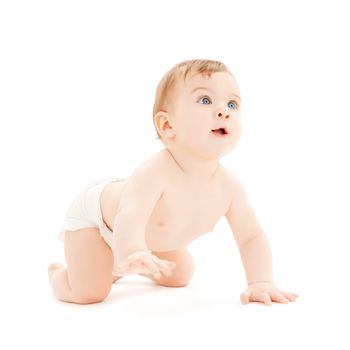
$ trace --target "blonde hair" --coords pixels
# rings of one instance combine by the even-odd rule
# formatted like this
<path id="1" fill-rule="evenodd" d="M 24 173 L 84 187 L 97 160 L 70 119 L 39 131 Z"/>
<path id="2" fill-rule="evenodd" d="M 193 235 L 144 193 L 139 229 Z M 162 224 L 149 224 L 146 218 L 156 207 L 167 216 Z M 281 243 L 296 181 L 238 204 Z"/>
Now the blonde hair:
<path id="1" fill-rule="evenodd" d="M 211 74 L 218 72 L 227 72 L 232 74 L 224 63 L 214 60 L 195 59 L 183 61 L 177 64 L 164 74 L 157 87 L 156 92 L 155 100 L 153 108 L 153 123 L 158 136 L 157 139 L 162 139 L 155 125 L 155 115 L 160 111 L 168 111 L 171 95 L 178 81 L 182 78 L 184 83 L 188 75 L 191 77 L 197 74 L 201 74 L 205 76 L 211 77 Z"/>

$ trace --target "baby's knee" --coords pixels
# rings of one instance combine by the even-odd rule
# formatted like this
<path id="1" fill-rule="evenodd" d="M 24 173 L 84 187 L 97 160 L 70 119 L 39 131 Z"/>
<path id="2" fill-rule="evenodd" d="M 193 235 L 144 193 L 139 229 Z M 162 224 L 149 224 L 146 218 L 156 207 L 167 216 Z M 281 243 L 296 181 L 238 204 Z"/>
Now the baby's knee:
<path id="1" fill-rule="evenodd" d="M 177 253 L 172 256 L 169 256 L 169 260 L 176 262 L 176 267 L 172 270 L 172 274 L 169 276 L 161 276 L 163 277 L 156 282 L 160 284 L 169 287 L 183 287 L 189 284 L 193 276 L 195 268 L 195 263 L 193 258 L 191 254 L 187 250 L 183 250 L 182 252 Z"/>
<path id="2" fill-rule="evenodd" d="M 79 288 L 72 288 L 73 295 L 76 303 L 83 304 L 89 304 L 102 302 L 106 299 L 109 294 L 112 287 L 112 283 L 106 284 L 96 284 L 87 283 L 84 285 L 80 285 Z"/>
<path id="3" fill-rule="evenodd" d="M 167 279 L 166 284 L 167 282 L 168 286 L 175 287 L 183 287 L 189 284 L 192 279 L 194 272 L 194 264 L 190 263 L 189 265 L 183 267 L 179 266 L 179 268 L 172 271 L 172 275 L 168 278 Z"/>
<path id="4" fill-rule="evenodd" d="M 176 288 L 180 287 L 184 287 L 188 285 L 192 279 L 193 271 L 188 271 L 187 269 L 187 271 L 180 273 L 178 271 L 174 273 L 169 277 L 162 277 L 158 280 L 154 279 L 155 282 L 160 285 L 168 287 L 176 287 Z"/>
<path id="5" fill-rule="evenodd" d="M 82 304 L 90 304 L 103 302 L 107 297 L 109 293 L 103 293 L 105 294 L 97 293 L 81 293 L 79 294 L 75 294 L 74 301 L 75 303 Z"/>

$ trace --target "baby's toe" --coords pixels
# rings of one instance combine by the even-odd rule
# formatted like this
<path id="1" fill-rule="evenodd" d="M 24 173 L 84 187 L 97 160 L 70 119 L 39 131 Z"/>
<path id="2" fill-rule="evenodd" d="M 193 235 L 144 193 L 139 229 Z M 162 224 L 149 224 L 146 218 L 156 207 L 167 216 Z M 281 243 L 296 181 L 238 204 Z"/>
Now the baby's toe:
<path id="1" fill-rule="evenodd" d="M 52 276 L 54 272 L 58 269 L 64 269 L 64 266 L 62 264 L 58 263 L 53 263 L 49 265 L 48 270 L 49 280 L 51 281 Z"/>

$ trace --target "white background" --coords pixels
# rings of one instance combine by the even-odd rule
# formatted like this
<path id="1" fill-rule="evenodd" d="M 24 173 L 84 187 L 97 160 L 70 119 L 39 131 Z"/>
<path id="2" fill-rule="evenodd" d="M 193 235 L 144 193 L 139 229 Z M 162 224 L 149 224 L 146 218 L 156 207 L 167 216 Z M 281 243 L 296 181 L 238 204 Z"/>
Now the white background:
<path id="1" fill-rule="evenodd" d="M 250 349 L 255 348 L 290 349 L 322 346 L 348 350 L 349 280 L 349 258 L 347 240 L 349 233 L 349 80 L 349 12 L 344 1 L 188 1 L 184 2 L 150 1 L 11 1 L 0 2 L 0 51 L 1 249 L 1 312 L 2 325 L 1 348 L 12 349 L 36 345 L 53 349 L 140 348 L 172 349 L 185 348 Z M 54 261 L 64 262 L 63 245 L 57 238 L 64 215 L 72 199 L 87 182 L 100 178 L 129 176 L 136 166 L 162 148 L 152 124 L 152 110 L 156 86 L 164 73 L 176 63 L 193 58 L 217 59 L 226 63 L 238 80 L 241 89 L 243 136 L 235 150 L 221 160 L 222 164 L 238 176 L 246 188 L 250 201 L 270 241 L 274 260 L 274 280 L 277 287 L 300 294 L 297 302 L 286 305 L 274 303 L 271 308 L 257 303 L 241 306 L 239 296 L 246 288 L 244 272 L 228 223 L 223 218 L 212 232 L 189 245 L 196 261 L 195 277 L 188 287 L 177 289 L 158 287 L 142 276 L 128 276 L 115 285 L 104 303 L 83 306 L 59 302 L 52 296 L 47 275 L 47 265 Z"/>

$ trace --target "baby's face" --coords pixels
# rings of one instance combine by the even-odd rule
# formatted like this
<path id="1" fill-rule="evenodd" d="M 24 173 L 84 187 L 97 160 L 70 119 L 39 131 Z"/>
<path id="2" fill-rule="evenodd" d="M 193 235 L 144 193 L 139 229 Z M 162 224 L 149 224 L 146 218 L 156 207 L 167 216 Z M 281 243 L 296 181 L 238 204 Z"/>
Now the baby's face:
<path id="1" fill-rule="evenodd" d="M 235 147 L 239 140 L 241 135 L 240 104 L 240 93 L 238 85 L 234 77 L 225 71 L 212 74 L 210 78 L 198 74 L 186 80 L 186 83 L 179 82 L 175 94 L 176 98 L 174 102 L 173 117 L 171 120 L 175 136 L 175 143 L 190 152 L 211 159 L 217 159 L 230 152 Z M 218 135 L 211 130 L 225 127 L 228 132 L 226 135 Z"/>

